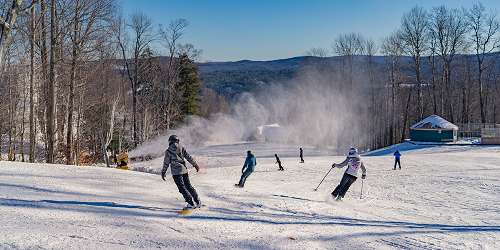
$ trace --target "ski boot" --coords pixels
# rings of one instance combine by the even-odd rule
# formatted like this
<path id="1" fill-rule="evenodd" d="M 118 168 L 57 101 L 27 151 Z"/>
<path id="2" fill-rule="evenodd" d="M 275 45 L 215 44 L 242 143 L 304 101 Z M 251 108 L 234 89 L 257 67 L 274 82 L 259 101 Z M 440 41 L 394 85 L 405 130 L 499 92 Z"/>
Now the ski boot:
<path id="1" fill-rule="evenodd" d="M 188 204 L 182 209 L 185 210 L 191 210 L 197 207 L 194 205 Z"/>
<path id="2" fill-rule="evenodd" d="M 196 209 L 202 208 L 203 205 L 202 204 L 200 200 L 199 203 L 198 201 L 194 207 Z"/>

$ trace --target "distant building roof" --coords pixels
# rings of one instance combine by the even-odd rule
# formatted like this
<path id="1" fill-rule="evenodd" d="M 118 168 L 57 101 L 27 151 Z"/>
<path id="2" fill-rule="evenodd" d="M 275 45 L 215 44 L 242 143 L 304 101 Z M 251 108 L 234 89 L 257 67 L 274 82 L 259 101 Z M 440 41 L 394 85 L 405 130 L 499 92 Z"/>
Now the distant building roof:
<path id="1" fill-rule="evenodd" d="M 432 115 L 428 117 L 417 123 L 412 126 L 411 125 L 411 129 L 449 129 L 458 130 L 458 126 L 457 126 L 453 124 L 441 117 L 436 115 Z"/>

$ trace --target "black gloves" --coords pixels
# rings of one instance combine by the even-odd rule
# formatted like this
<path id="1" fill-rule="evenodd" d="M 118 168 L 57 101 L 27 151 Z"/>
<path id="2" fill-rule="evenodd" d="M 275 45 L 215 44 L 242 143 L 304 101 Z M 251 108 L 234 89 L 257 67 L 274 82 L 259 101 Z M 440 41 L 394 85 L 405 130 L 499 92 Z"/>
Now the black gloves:
<path id="1" fill-rule="evenodd" d="M 198 173 L 200 169 L 200 168 L 196 163 L 194 166 L 194 168 L 195 168 Z"/>
<path id="2" fill-rule="evenodd" d="M 362 174 L 362 179 L 365 179 L 366 178 L 366 174 Z"/>

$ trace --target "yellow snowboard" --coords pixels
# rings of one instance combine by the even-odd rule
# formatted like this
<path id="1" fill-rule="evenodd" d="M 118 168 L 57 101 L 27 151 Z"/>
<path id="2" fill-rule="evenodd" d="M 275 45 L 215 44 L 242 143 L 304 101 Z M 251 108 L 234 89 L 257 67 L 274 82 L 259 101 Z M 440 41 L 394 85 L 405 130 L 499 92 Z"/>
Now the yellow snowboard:
<path id="1" fill-rule="evenodd" d="M 181 215 L 190 215 L 192 214 L 194 209 L 183 209 L 177 212 Z"/>

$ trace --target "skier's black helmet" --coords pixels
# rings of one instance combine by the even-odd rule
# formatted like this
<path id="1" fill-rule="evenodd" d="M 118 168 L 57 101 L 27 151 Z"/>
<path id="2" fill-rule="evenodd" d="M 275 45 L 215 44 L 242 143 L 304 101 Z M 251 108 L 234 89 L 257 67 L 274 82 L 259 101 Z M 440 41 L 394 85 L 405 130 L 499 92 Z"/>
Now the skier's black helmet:
<path id="1" fill-rule="evenodd" d="M 177 143 L 179 142 L 179 138 L 175 135 L 171 135 L 168 140 L 170 144 L 171 143 Z"/>

